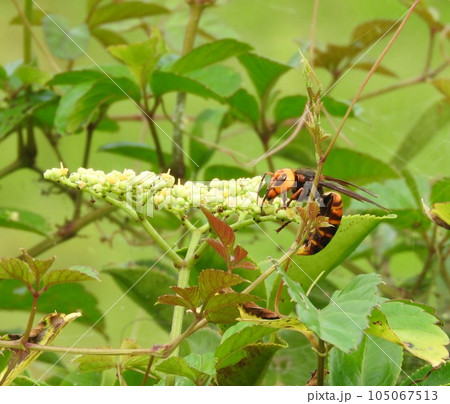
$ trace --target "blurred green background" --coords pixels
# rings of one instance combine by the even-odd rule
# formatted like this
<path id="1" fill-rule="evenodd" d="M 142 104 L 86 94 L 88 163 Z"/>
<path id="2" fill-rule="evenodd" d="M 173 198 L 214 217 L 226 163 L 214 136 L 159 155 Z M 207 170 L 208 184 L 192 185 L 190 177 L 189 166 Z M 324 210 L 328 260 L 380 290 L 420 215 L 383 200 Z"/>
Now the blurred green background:
<path id="1" fill-rule="evenodd" d="M 297 55 L 300 44 L 310 36 L 313 2 L 293 0 L 231 0 L 222 1 L 205 12 L 202 25 L 219 38 L 234 37 L 253 46 L 256 53 L 285 64 Z M 352 119 L 347 122 L 338 145 L 367 153 L 385 162 L 390 162 L 397 148 L 422 112 L 441 96 L 433 87 L 424 83 L 385 94 L 360 103 L 364 111 L 360 120 Z M 159 257 L 161 251 L 155 246 L 132 246 L 119 234 L 110 244 L 99 240 L 101 235 L 109 235 L 116 228 L 103 220 L 98 226 L 92 225 L 82 231 L 81 236 L 59 245 L 43 256 L 57 255 L 55 267 L 65 267 L 73 265 L 88 265 L 98 269 L 112 264 Z M 370 19 L 383 18 L 397 20 L 405 14 L 406 8 L 396 0 L 349 0 L 342 2 L 323 0 L 319 4 L 316 32 L 316 43 L 346 44 L 354 27 Z M 0 205 L 26 209 L 40 213 L 53 225 L 63 222 L 71 212 L 72 204 L 65 198 L 41 195 L 47 187 L 36 173 L 22 170 L 2 179 L 0 183 Z M 421 74 L 428 35 L 427 26 L 414 14 L 382 64 L 397 73 L 398 77 L 374 75 L 365 91 L 369 92 Z M 111 338 L 110 345 L 117 346 L 123 337 L 135 338 L 144 346 L 166 342 L 168 336 L 143 311 L 127 297 L 117 303 L 106 316 L 106 332 Z M 114 133 L 98 132 L 94 138 L 90 167 L 106 171 L 130 168 L 138 171 L 147 169 L 145 163 L 96 151 L 103 144 L 120 140 L 152 142 L 140 122 L 121 122 L 120 131 Z M 430 180 L 450 173 L 450 139 L 448 126 L 442 129 L 443 135 L 436 136 L 406 164 L 413 175 Z M 0 64 L 4 66 L 22 58 L 22 26 L 8 24 L 17 13 L 11 0 L 1 0 L 0 25 L 1 49 Z M 178 10 L 173 16 L 152 18 L 151 22 L 161 28 L 172 52 L 180 52 L 188 12 L 183 1 L 158 1 L 153 2 Z M 245 155 L 244 165 L 260 156 L 263 150 L 255 134 L 246 128 L 237 130 L 233 127 L 223 134 L 223 146 L 237 150 Z M 0 233 L 0 256 L 14 256 L 19 254 L 19 248 L 29 248 L 42 239 L 33 233 L 1 228 Z M 82 22 L 85 15 L 85 1 L 36 0 L 47 12 L 65 16 L 73 26 Z M 262 234 L 245 232 L 238 235 L 238 241 L 247 247 L 256 261 L 278 253 L 276 246 Z M 85 287 L 98 296 L 100 309 L 106 312 L 122 294 L 110 277 L 103 275 L 101 284 L 86 283 Z M 333 88 L 333 98 L 351 99 L 366 76 L 366 72 L 352 68 Z M 80 134 L 63 137 L 61 149 L 70 170 L 76 170 L 82 161 Z M 302 70 L 294 69 L 282 77 L 277 87 L 283 95 L 305 94 Z M 59 165 L 47 142 L 38 135 L 38 166 L 49 168 Z M 0 312 L 0 328 L 23 327 L 27 317 L 25 312 Z M 98 64 L 118 63 L 93 38 L 89 43 L 88 54 Z M 420 272 L 421 264 L 413 252 L 406 252 L 397 258 L 407 274 Z M 0 144 L 0 160 L 3 167 L 14 160 L 15 138 L 11 136 Z M 57 345 L 74 343 L 87 328 L 75 323 L 57 339 Z M 205 101 L 189 95 L 187 103 L 187 115 L 192 117 L 215 101 Z M 138 110 L 130 101 L 123 101 L 114 105 L 110 115 L 138 114 Z M 428 4 L 440 11 L 442 21 L 450 21 L 449 0 L 429 0 Z M 105 344 L 103 338 L 95 332 L 89 332 L 76 346 L 93 346 Z M 236 164 L 227 154 L 216 151 L 210 164 Z M 53 72 L 47 60 L 34 47 L 34 53 L 42 70 Z M 371 49 L 367 57 L 375 60 L 387 42 L 386 38 Z M 292 236 L 288 231 L 276 235 L 279 245 L 288 245 Z M 86 56 L 75 61 L 75 68 L 91 67 L 92 63 Z M 322 68 L 316 72 L 325 87 L 330 81 L 330 75 Z M 264 159 L 253 168 L 255 175 L 265 172 L 268 168 Z M 292 167 L 292 162 L 275 157 L 276 168 Z M 250 82 L 243 69 L 234 61 L 227 62 L 240 71 L 244 83 Z M 170 152 L 172 144 L 165 136 L 160 136 L 164 150 Z M 131 41 L 143 40 L 139 34 L 131 33 L 126 37 Z M 170 136 L 172 129 L 167 123 L 158 122 Z M 169 97 L 168 110 L 173 111 L 174 95 Z M 41 30 L 35 27 L 34 33 L 44 42 Z M 338 270 L 335 276 L 338 282 L 343 273 Z M 57 61 L 64 68 L 65 62 Z"/>

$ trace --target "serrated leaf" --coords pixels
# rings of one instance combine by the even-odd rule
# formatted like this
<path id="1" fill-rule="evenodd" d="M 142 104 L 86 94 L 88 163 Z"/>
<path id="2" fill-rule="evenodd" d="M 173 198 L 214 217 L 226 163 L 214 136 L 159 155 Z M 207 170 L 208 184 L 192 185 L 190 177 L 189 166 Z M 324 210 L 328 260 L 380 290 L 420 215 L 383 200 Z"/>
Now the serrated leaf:
<path id="1" fill-rule="evenodd" d="M 207 238 L 205 241 L 223 258 L 225 262 L 229 263 L 229 254 L 225 246 L 219 241 L 215 239 Z"/>
<path id="2" fill-rule="evenodd" d="M 285 73 L 291 69 L 291 67 L 271 60 L 255 54 L 248 53 L 239 56 L 238 59 L 247 71 L 255 87 L 260 98 L 262 99 L 274 85 L 279 78 Z"/>
<path id="3" fill-rule="evenodd" d="M 43 20 L 43 30 L 46 41 L 53 55 L 61 59 L 68 60 L 75 60 L 86 52 L 90 37 L 88 26 L 85 24 L 80 25 L 73 28 L 69 28 L 68 22 L 64 17 L 56 15 L 46 15 Z"/>
<path id="4" fill-rule="evenodd" d="M 216 217 L 205 208 L 201 206 L 201 209 L 216 234 L 227 251 L 231 252 L 234 245 L 235 240 L 235 236 L 233 231 L 231 227 L 225 222 Z M 225 261 L 228 262 L 228 260 Z"/>
<path id="5" fill-rule="evenodd" d="M 25 249 L 21 249 L 24 259 L 31 271 L 34 275 L 35 279 L 39 279 L 44 275 L 45 275 L 48 270 L 54 262 L 55 256 L 51 257 L 47 259 L 39 259 L 31 257 Z"/>
<path id="6" fill-rule="evenodd" d="M 248 252 L 246 249 L 239 245 L 237 245 L 234 250 L 233 259 L 233 264 L 238 263 L 248 256 Z"/>
<path id="7" fill-rule="evenodd" d="M 193 94 L 205 98 L 211 98 L 221 102 L 223 101 L 222 97 L 217 94 L 202 83 L 188 77 L 179 75 L 173 72 L 155 71 L 151 78 L 150 83 L 153 93 L 155 97 L 160 97 L 165 94 L 171 92 L 183 92 Z"/>
<path id="8" fill-rule="evenodd" d="M 438 100 L 426 109 L 416 121 L 408 132 L 404 139 L 395 152 L 392 162 L 398 169 L 405 167 L 407 163 L 413 160 L 413 159 L 424 147 L 432 142 L 434 137 L 441 133 L 443 128 L 447 125 L 450 120 L 450 104 L 444 100 Z"/>
<path id="9" fill-rule="evenodd" d="M 413 385 L 424 386 L 450 386 L 450 362 L 446 362 L 446 363 L 439 367 L 440 368 L 433 369 L 431 365 L 427 365 L 422 367 L 414 372 L 415 373 L 409 375 L 409 378 L 406 378 L 400 386 L 409 386 Z M 412 379 L 414 383 L 410 380 Z"/>
<path id="10" fill-rule="evenodd" d="M 241 54 L 249 51 L 253 48 L 249 45 L 234 39 L 222 39 L 198 47 L 193 50 L 179 59 L 172 65 L 171 70 L 173 72 L 183 74 L 197 70 L 213 64 Z"/>
<path id="11" fill-rule="evenodd" d="M 358 346 L 369 323 L 369 316 L 373 307 L 379 303 L 379 298 L 377 287 L 381 280 L 380 276 L 376 274 L 359 275 L 342 290 L 334 292 L 329 303 L 324 309 L 317 309 L 310 301 L 299 284 L 293 281 L 284 271 L 279 270 L 288 288 L 289 294 L 297 304 L 296 309 L 298 317 L 304 324 L 320 338 L 334 345 L 341 350 L 347 353 Z"/>
<path id="12" fill-rule="evenodd" d="M 90 280 L 95 280 L 100 281 L 99 274 L 96 270 L 90 267 L 84 266 L 73 266 L 67 269 L 61 269 L 53 270 L 45 274 L 42 279 L 43 285 L 47 288 L 56 284 L 62 283 L 75 282 Z"/>
<path id="13" fill-rule="evenodd" d="M 159 59 L 167 52 L 164 40 L 159 30 L 153 26 L 150 38 L 145 41 L 135 43 L 128 45 L 115 45 L 108 48 L 109 52 L 115 57 L 127 65 L 142 88 L 144 87 L 151 75 Z"/>
<path id="14" fill-rule="evenodd" d="M 258 297 L 246 294 L 243 294 L 235 292 L 220 294 L 211 297 L 206 303 L 203 308 L 206 314 L 207 319 L 213 322 L 228 323 L 236 320 L 239 316 L 238 305 L 244 303 L 251 302 L 258 299 Z M 221 321 L 218 321 L 219 317 Z"/>
<path id="15" fill-rule="evenodd" d="M 369 337 L 365 335 L 361 343 L 356 351 L 347 354 L 338 349 L 332 349 L 329 356 L 328 369 L 330 372 L 330 383 L 334 386 L 394 386 L 400 373 L 401 369 L 403 354 L 402 348 L 378 337 Z"/>
<path id="16" fill-rule="evenodd" d="M 199 273 L 198 279 L 198 285 L 201 298 L 204 302 L 216 293 L 217 293 L 226 288 L 234 286 L 246 281 L 241 277 L 231 273 L 220 270 L 211 269 L 207 269 Z"/>
<path id="17" fill-rule="evenodd" d="M 241 322 L 227 329 L 227 330 L 223 335 L 222 340 L 214 355 L 217 361 L 216 366 L 217 371 L 223 368 L 234 365 L 246 356 L 245 352 L 243 350 L 244 347 L 251 345 L 261 340 L 265 336 L 272 333 L 276 330 L 258 325 L 253 325 Z"/>
<path id="18" fill-rule="evenodd" d="M 101 71 L 85 69 L 80 70 L 75 70 L 67 72 L 57 74 L 47 83 L 49 86 L 62 85 L 67 85 L 69 86 L 78 85 L 82 83 L 88 82 L 92 83 L 98 80 L 105 78 L 105 75 Z"/>
<path id="19" fill-rule="evenodd" d="M 117 368 L 116 357 L 111 355 L 83 355 L 74 359 L 72 362 L 78 365 L 78 369 L 80 373 L 98 372 L 102 372 L 111 369 Z M 112 348 L 107 346 L 102 347 L 105 348 Z"/>
<path id="20" fill-rule="evenodd" d="M 49 345 L 66 326 L 82 315 L 79 313 L 72 313 L 67 315 L 58 313 L 53 313 L 45 316 L 31 332 L 30 335 L 29 341 L 41 345 Z M 10 361 L 10 365 L 0 373 L 0 378 L 3 386 L 10 385 L 14 380 L 18 376 L 40 356 L 41 352 L 35 350 L 31 351 L 21 350 L 15 350 L 11 356 Z"/>
<path id="21" fill-rule="evenodd" d="M 189 365 L 184 358 L 178 357 L 172 357 L 162 362 L 157 366 L 156 365 L 155 370 L 166 374 L 170 374 L 185 377 L 195 382 L 202 378 L 207 378 L 210 376 L 205 373 Z"/>
<path id="22" fill-rule="evenodd" d="M 279 123 L 287 119 L 294 118 L 299 118 L 302 114 L 306 105 L 307 100 L 306 96 L 295 95 L 293 96 L 287 96 L 282 98 L 278 100 L 274 110 L 274 114 L 275 122 Z"/>
<path id="23" fill-rule="evenodd" d="M 192 306 L 189 302 L 182 298 L 178 296 L 174 295 L 162 295 L 157 298 L 157 303 L 170 305 L 179 306 L 185 307 L 189 309 L 193 307 Z"/>
<path id="24" fill-rule="evenodd" d="M 441 322 L 431 313 L 418 305 L 404 301 L 391 301 L 382 304 L 380 312 L 375 312 L 376 320 L 371 319 L 367 333 L 378 336 L 400 345 L 414 355 L 436 366 L 444 362 L 448 359 L 448 352 L 445 346 L 449 343 L 449 339 L 445 332 L 437 325 Z"/>
<path id="25" fill-rule="evenodd" d="M 29 285 L 32 285 L 34 281 L 34 276 L 29 267 L 25 262 L 17 258 L 8 258 L 2 257 L 0 260 L 0 279 L 17 279 Z"/>
<path id="26" fill-rule="evenodd" d="M 352 216 L 344 216 L 340 226 L 336 234 L 327 246 L 320 252 L 314 255 L 306 256 L 295 255 L 292 259 L 292 263 L 289 268 L 289 276 L 294 280 L 300 283 L 305 290 L 310 286 L 313 281 L 319 277 L 323 280 L 326 276 L 352 253 L 362 241 L 378 224 L 395 219 L 396 215 L 378 216 L 366 215 L 362 216 L 358 215 Z"/>
<path id="27" fill-rule="evenodd" d="M 202 303 L 201 295 L 200 294 L 199 287 L 195 286 L 191 287 L 182 288 L 175 286 L 170 287 L 180 296 L 189 303 L 190 303 L 190 307 L 195 309 L 198 306 Z"/>
<path id="28" fill-rule="evenodd" d="M 50 227 L 46 221 L 45 218 L 38 214 L 25 210 L 13 208 L 0 208 L 0 227 L 12 228 L 15 229 L 28 231 L 42 235 L 47 236 L 50 231 Z"/>
<path id="29" fill-rule="evenodd" d="M 258 123 L 260 118 L 260 113 L 258 104 L 254 96 L 249 93 L 244 89 L 240 89 L 231 96 L 226 99 L 227 104 L 230 105 L 233 115 L 237 116 L 238 119 L 252 123 Z"/>
<path id="30" fill-rule="evenodd" d="M 92 15 L 89 21 L 89 26 L 94 27 L 103 24 L 121 21 L 134 18 L 140 18 L 153 15 L 165 14 L 169 12 L 168 9 L 159 5 L 148 3 L 141 1 L 128 1 L 124 3 L 113 3 L 97 8 Z"/>

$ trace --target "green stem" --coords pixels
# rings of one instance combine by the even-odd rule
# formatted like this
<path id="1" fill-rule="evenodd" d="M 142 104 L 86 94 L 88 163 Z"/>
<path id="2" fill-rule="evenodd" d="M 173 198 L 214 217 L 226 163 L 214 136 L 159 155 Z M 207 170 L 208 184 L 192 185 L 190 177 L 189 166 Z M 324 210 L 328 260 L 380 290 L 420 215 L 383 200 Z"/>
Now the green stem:
<path id="1" fill-rule="evenodd" d="M 0 179 L 8 175 L 24 167 L 26 167 L 21 159 L 17 159 L 19 160 L 16 160 L 7 166 L 0 170 Z"/>
<path id="2" fill-rule="evenodd" d="M 317 374 L 317 386 L 323 386 L 324 384 L 325 372 L 325 363 L 326 353 L 325 344 L 323 340 L 319 339 L 318 343 L 317 356 L 318 361 Z"/>
<path id="3" fill-rule="evenodd" d="M 23 27 L 23 59 L 25 65 L 29 65 L 32 59 L 31 33 L 26 24 L 24 22 Z M 24 16 L 27 21 L 31 21 L 32 16 L 33 2 L 30 0 L 25 0 L 24 5 Z"/>
<path id="4" fill-rule="evenodd" d="M 195 252 L 199 243 L 202 233 L 199 231 L 193 231 L 185 259 L 183 267 L 179 271 L 177 287 L 184 288 L 189 285 L 189 279 L 195 256 Z M 178 341 L 182 334 L 182 330 L 185 308 L 181 306 L 175 306 L 173 315 L 171 332 L 170 333 L 170 341 Z M 174 385 L 174 376 L 168 375 L 166 379 L 166 385 Z M 181 341 L 176 343 L 176 347 L 172 350 L 172 355 L 177 356 L 179 352 L 179 344 Z"/>
<path id="5" fill-rule="evenodd" d="M 33 327 L 35 317 L 37 310 L 39 297 L 39 293 L 35 290 L 33 290 L 32 293 L 33 297 L 31 310 L 29 316 L 27 324 L 26 329 L 21 339 L 22 344 L 26 344 L 30 335 L 31 331 Z M 38 288 L 39 286 L 39 279 L 36 280 L 37 286 Z"/>
<path id="6" fill-rule="evenodd" d="M 174 115 L 174 127 L 172 159 L 172 171 L 177 178 L 184 178 L 185 172 L 185 168 L 183 150 L 183 123 L 186 101 L 186 93 L 182 92 L 177 93 L 175 110 Z M 205 6 L 194 2 L 189 5 L 190 9 L 189 20 L 186 28 L 182 52 L 182 56 L 183 56 L 190 52 L 193 48 L 200 18 Z"/>

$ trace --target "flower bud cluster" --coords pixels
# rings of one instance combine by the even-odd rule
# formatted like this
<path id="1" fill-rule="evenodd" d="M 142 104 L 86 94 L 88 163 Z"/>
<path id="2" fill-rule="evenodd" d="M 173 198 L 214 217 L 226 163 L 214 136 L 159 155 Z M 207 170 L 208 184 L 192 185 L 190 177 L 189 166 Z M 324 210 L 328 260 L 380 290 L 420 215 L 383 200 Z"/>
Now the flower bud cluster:
<path id="1" fill-rule="evenodd" d="M 254 217 L 261 215 L 261 200 L 258 196 L 258 190 L 261 180 L 261 176 L 227 180 L 214 179 L 206 182 L 196 181 L 198 182 L 188 181 L 183 184 L 175 183 L 175 179 L 169 172 L 158 174 L 148 171 L 137 174 L 132 170 L 127 169 L 122 172 L 116 171 L 105 173 L 99 170 L 80 168 L 75 172 L 69 173 L 68 168 L 61 167 L 47 170 L 44 174 L 44 178 L 68 186 L 89 192 L 95 196 L 108 199 L 113 198 L 125 201 L 136 211 L 141 212 L 145 209 L 145 213 L 150 216 L 153 210 L 166 209 L 182 216 L 191 208 L 205 206 L 208 210 L 221 214 L 228 215 L 234 212 L 244 212 Z M 280 220 L 293 220 L 298 221 L 299 217 L 294 208 L 280 209 L 282 202 L 281 198 L 277 197 L 264 205 L 264 215 L 273 215 Z"/>

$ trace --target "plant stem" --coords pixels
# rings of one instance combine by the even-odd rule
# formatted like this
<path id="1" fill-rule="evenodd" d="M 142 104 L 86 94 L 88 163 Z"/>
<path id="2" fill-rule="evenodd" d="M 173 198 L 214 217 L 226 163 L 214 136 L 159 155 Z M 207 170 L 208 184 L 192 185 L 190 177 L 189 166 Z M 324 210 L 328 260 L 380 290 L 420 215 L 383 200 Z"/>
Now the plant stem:
<path id="1" fill-rule="evenodd" d="M 185 168 L 183 150 L 183 123 L 186 101 L 186 93 L 182 92 L 177 92 L 176 103 L 174 115 L 174 128 L 172 156 L 172 171 L 176 178 L 184 178 L 185 172 Z M 193 49 L 196 35 L 200 18 L 205 6 L 203 4 L 199 4 L 193 2 L 189 5 L 190 9 L 189 20 L 186 28 L 183 46 L 181 55 L 184 56 Z"/>
<path id="2" fill-rule="evenodd" d="M 30 0 L 25 0 L 24 4 L 23 35 L 23 61 L 25 65 L 29 65 L 31 61 L 32 57 L 31 36 L 30 30 L 29 30 L 27 25 L 26 25 L 25 21 L 29 22 L 31 20 L 32 16 L 33 2 Z"/>
<path id="3" fill-rule="evenodd" d="M 33 297 L 31 310 L 29 316 L 27 324 L 26 329 L 21 339 L 21 343 L 25 345 L 28 340 L 31 331 L 33 327 L 35 317 L 37 310 L 39 297 L 39 293 L 35 290 L 33 290 L 32 293 Z M 38 288 L 39 286 L 39 280 L 36 280 L 37 286 Z"/>
<path id="4" fill-rule="evenodd" d="M 359 99 L 362 92 L 366 86 L 368 82 L 395 41 L 404 27 L 406 23 L 409 19 L 414 9 L 417 5 L 420 0 L 415 0 L 414 4 L 410 8 L 407 14 L 390 40 L 370 70 L 362 84 L 358 90 L 344 116 L 339 127 L 335 133 L 325 153 L 322 158 L 324 162 L 328 156 L 347 120 L 354 106 Z"/>
<path id="5" fill-rule="evenodd" d="M 323 340 L 319 339 L 318 343 L 317 356 L 318 361 L 317 372 L 317 386 L 323 386 L 324 384 L 325 372 L 325 361 L 326 353 L 325 344 Z"/>

